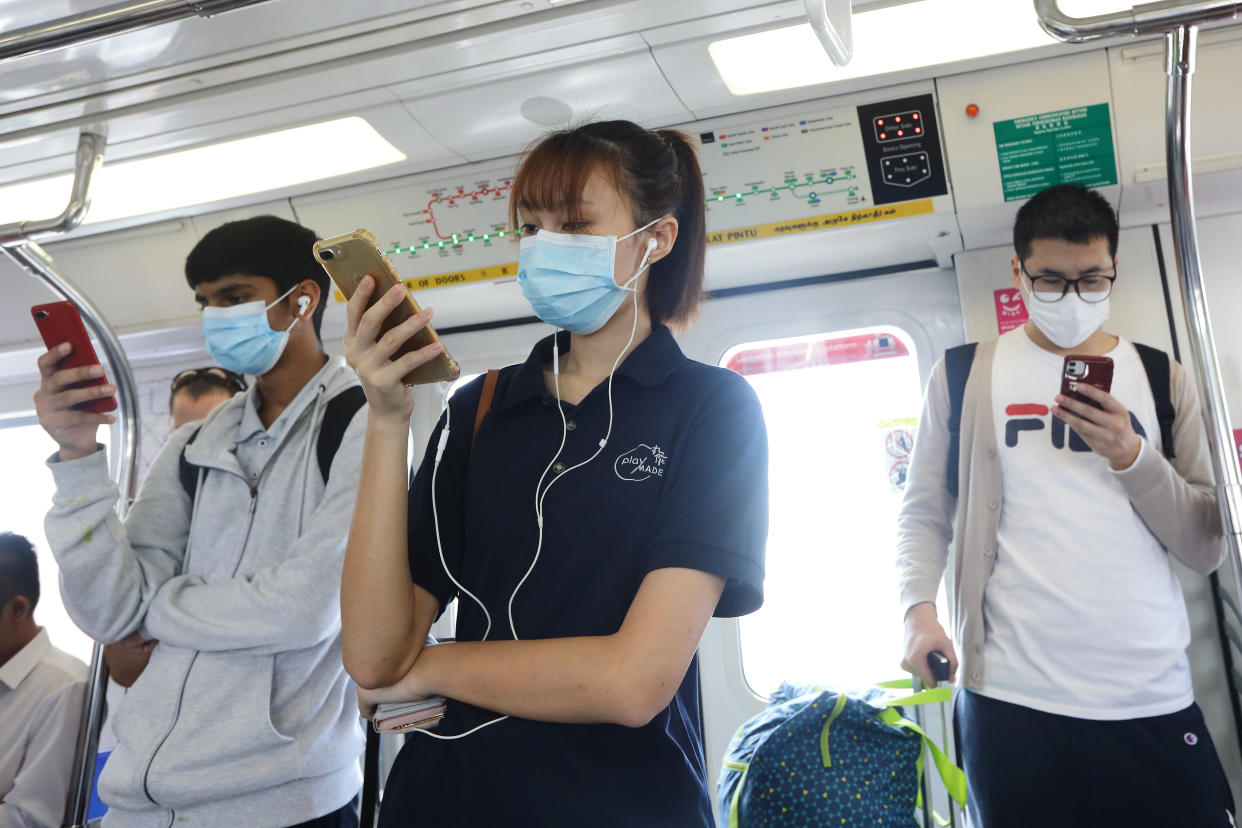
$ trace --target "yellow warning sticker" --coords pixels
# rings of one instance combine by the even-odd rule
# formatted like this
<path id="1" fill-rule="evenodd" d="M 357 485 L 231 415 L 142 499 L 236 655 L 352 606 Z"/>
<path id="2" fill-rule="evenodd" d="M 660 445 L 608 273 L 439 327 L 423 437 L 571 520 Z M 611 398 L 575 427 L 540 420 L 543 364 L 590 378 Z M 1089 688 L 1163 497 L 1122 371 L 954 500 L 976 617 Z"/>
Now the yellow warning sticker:
<path id="1" fill-rule="evenodd" d="M 412 278 L 402 280 L 407 289 L 414 291 L 438 287 L 509 278 L 516 278 L 518 262 L 499 265 Z M 334 288 L 333 295 L 337 302 L 346 302 L 343 294 Z"/>
<path id="2" fill-rule="evenodd" d="M 866 208 L 861 208 L 848 211 L 768 224 L 737 228 L 709 233 L 707 237 L 707 245 L 714 245 L 785 236 L 794 234 L 928 214 L 934 212 L 931 198 L 895 204 Z"/>

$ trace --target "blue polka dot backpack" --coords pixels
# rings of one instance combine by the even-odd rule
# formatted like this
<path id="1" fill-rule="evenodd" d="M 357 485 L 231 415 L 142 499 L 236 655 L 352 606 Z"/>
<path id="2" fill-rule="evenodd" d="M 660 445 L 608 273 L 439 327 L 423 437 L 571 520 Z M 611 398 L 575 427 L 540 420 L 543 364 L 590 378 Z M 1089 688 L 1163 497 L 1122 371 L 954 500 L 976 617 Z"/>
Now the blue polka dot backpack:
<path id="1" fill-rule="evenodd" d="M 921 808 L 921 784 L 925 743 L 949 794 L 964 808 L 966 797 L 965 776 L 916 723 L 905 717 L 900 705 L 943 703 L 950 699 L 951 688 L 946 686 L 896 698 L 878 687 L 859 694 L 809 687 L 798 687 L 785 683 L 773 694 L 766 709 L 743 725 L 728 747 L 718 789 L 721 828 L 801 828 L 805 826 L 836 828 L 919 828 L 915 813 Z M 882 684 L 888 690 L 910 688 L 910 680 Z"/>

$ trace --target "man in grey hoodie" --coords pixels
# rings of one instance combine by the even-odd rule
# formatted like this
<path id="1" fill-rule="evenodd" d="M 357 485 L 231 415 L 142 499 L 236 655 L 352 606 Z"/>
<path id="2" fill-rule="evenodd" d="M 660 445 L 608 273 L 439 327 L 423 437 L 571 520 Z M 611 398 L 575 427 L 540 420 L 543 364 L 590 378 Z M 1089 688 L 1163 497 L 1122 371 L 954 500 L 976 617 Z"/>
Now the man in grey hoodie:
<path id="1" fill-rule="evenodd" d="M 354 375 L 341 358 L 328 359 L 318 335 L 329 281 L 311 256 L 315 233 L 283 219 L 263 216 L 223 225 L 207 234 L 186 258 L 186 277 L 201 307 L 208 350 L 226 369 L 258 377 L 249 390 L 215 409 L 205 420 L 178 428 L 156 458 L 123 525 L 113 513 L 118 494 L 95 430 L 113 419 L 72 406 L 114 392 L 113 386 L 74 388 L 82 379 L 102 375 L 99 367 L 57 370 L 70 347 L 62 344 L 38 359 L 43 382 L 35 400 L 40 422 L 60 447 L 49 463 L 58 487 L 45 529 L 60 569 L 65 604 L 77 625 L 107 644 L 134 635 L 159 643 L 113 717 L 118 743 L 100 778 L 100 795 L 110 809 L 104 826 L 167 828 L 175 824 L 207 826 L 356 826 L 362 740 L 353 687 L 341 665 L 339 578 L 357 485 L 366 414 Z"/>

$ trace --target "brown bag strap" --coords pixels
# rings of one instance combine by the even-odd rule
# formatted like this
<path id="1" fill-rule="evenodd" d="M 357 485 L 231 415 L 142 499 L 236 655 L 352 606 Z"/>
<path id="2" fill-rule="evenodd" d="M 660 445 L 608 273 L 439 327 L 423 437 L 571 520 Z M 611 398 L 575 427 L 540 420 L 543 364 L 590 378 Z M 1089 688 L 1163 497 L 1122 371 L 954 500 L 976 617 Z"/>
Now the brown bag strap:
<path id="1" fill-rule="evenodd" d="M 499 370 L 491 369 L 487 371 L 476 414 L 471 444 L 473 445 L 485 416 L 491 409 L 493 398 L 499 375 Z"/>

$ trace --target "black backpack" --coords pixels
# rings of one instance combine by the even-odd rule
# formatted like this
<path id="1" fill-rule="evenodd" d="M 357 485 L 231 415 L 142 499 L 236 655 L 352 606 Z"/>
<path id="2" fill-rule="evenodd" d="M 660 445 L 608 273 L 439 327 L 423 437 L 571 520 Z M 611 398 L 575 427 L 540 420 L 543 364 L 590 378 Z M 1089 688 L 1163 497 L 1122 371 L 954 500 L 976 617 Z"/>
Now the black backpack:
<path id="1" fill-rule="evenodd" d="M 345 390 L 329 401 L 325 407 L 316 448 L 318 464 L 323 481 L 327 483 L 332 462 L 340 446 L 345 432 L 357 411 L 367 402 L 362 387 L 354 385 Z M 198 470 L 186 459 L 186 449 L 197 438 L 201 426 L 191 434 L 182 450 L 179 462 L 179 474 L 181 485 L 193 504 L 198 482 Z"/>
<path id="2" fill-rule="evenodd" d="M 958 496 L 960 449 L 960 432 L 964 393 L 978 343 L 969 343 L 946 350 L 944 358 L 950 405 L 948 427 L 950 440 L 946 460 L 945 487 L 954 497 Z M 1160 429 L 1163 453 L 1167 459 L 1174 459 L 1173 430 L 1176 412 L 1171 400 L 1169 355 L 1161 350 L 1137 343 L 1133 343 L 1143 365 L 1153 395 L 1157 420 Z"/>

